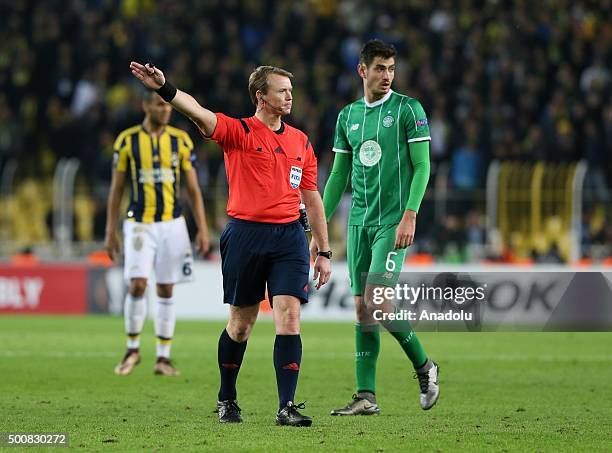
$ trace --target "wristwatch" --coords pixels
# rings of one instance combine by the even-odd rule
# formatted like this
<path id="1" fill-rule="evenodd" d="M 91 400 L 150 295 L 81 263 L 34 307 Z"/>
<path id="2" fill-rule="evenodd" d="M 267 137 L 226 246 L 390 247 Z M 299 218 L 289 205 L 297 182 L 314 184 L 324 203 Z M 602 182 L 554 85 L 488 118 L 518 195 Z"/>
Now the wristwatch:
<path id="1" fill-rule="evenodd" d="M 332 257 L 332 251 L 330 250 L 328 251 L 319 251 L 317 252 L 317 256 L 322 256 L 328 259 L 331 259 Z"/>

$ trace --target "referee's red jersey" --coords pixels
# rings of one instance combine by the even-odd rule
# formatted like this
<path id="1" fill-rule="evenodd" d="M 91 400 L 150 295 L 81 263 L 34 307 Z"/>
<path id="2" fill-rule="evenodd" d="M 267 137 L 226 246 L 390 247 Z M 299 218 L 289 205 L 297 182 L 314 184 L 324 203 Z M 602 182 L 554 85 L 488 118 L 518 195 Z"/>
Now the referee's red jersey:
<path id="1" fill-rule="evenodd" d="M 279 131 L 272 131 L 255 116 L 244 119 L 236 119 L 217 112 L 217 125 L 212 137 L 224 150 L 225 165 L 229 186 L 228 215 L 240 219 L 258 222 L 273 223 L 287 223 L 299 219 L 300 188 L 308 190 L 317 190 L 317 163 L 311 143 L 303 132 L 282 122 Z"/>

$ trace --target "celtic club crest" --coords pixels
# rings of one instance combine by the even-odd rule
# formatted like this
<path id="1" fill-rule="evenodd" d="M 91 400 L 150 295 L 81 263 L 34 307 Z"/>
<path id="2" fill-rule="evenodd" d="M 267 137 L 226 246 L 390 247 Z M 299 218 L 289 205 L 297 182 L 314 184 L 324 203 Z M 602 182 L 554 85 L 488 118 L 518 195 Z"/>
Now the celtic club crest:
<path id="1" fill-rule="evenodd" d="M 381 147 L 376 141 L 372 140 L 368 140 L 361 145 L 359 153 L 359 157 L 362 164 L 369 167 L 376 165 L 380 160 L 382 153 Z"/>

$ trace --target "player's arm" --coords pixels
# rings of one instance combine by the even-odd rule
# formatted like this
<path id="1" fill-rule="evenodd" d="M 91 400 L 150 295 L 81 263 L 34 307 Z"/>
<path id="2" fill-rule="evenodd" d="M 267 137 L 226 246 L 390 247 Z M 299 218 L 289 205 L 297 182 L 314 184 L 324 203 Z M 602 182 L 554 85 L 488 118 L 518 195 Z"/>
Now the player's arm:
<path id="1" fill-rule="evenodd" d="M 193 168 L 185 172 L 186 187 L 191 203 L 192 210 L 198 230 L 196 238 L 197 248 L 198 252 L 204 255 L 207 253 L 210 247 L 210 240 L 209 233 L 206 221 L 205 211 L 203 199 L 197 178 L 196 170 Z"/>
<path id="2" fill-rule="evenodd" d="M 325 216 L 327 223 L 331 219 L 337 208 L 347 187 L 350 175 L 352 162 L 352 151 L 346 135 L 346 121 L 344 116 L 345 110 L 343 109 L 339 114 L 337 119 L 333 149 L 335 155 L 333 165 L 324 190 L 323 201 Z M 310 245 L 311 258 L 315 259 L 317 251 L 322 249 L 318 247 L 313 238 Z"/>
<path id="3" fill-rule="evenodd" d="M 217 122 L 217 117 L 213 112 L 201 106 L 192 96 L 187 93 L 177 89 L 167 82 L 165 77 L 162 71 L 150 64 L 145 65 L 132 61 L 130 67 L 132 74 L 142 82 L 145 87 L 156 91 L 179 112 L 190 118 L 206 136 L 212 136 L 215 130 Z"/>
<path id="4" fill-rule="evenodd" d="M 305 206 L 312 230 L 313 240 L 320 251 L 330 251 L 327 229 L 327 225 L 323 203 L 318 190 L 309 190 L 301 188 L 301 199 Z M 331 264 L 328 258 L 317 256 L 315 260 L 314 273 L 313 279 L 318 279 L 316 289 L 318 289 L 323 285 L 328 282 L 331 274 Z"/>
<path id="5" fill-rule="evenodd" d="M 332 168 L 324 190 L 323 201 L 327 220 L 328 222 L 336 210 L 346 189 L 349 179 L 352 163 L 352 149 L 347 136 L 347 129 L 346 107 L 340 111 L 337 119 L 334 138 L 333 149 L 335 155 Z"/>
<path id="6" fill-rule="evenodd" d="M 430 174 L 429 145 L 429 141 L 414 142 L 409 144 L 409 155 L 413 168 L 413 176 L 408 199 L 405 208 L 404 213 L 396 232 L 395 248 L 399 249 L 408 247 L 413 243 L 416 225 L 416 219 L 417 213 L 425 193 Z"/>
<path id="7" fill-rule="evenodd" d="M 119 212 L 119 208 L 125 185 L 126 172 L 115 169 L 112 172 L 112 177 L 109 196 L 107 203 L 107 216 L 105 232 L 105 248 L 110 258 L 114 260 L 116 256 L 120 253 L 120 243 L 117 231 L 117 227 Z"/>
<path id="8" fill-rule="evenodd" d="M 323 198 L 323 203 L 325 210 L 326 221 L 329 221 L 335 212 L 340 202 L 348 184 L 351 170 L 352 158 L 351 154 L 345 153 L 335 153 L 333 165 L 329 177 L 325 186 Z"/>

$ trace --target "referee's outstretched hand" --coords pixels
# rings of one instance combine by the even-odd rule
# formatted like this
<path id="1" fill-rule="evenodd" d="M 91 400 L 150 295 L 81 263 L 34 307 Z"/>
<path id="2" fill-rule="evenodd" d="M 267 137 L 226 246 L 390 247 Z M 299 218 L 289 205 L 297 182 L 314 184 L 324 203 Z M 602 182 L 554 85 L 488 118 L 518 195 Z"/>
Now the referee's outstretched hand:
<path id="1" fill-rule="evenodd" d="M 145 87 L 154 90 L 161 88 L 165 82 L 165 77 L 162 71 L 154 66 L 152 63 L 147 63 L 143 65 L 137 62 L 132 61 L 130 64 L 130 68 L 133 75 L 142 82 Z"/>
<path id="2" fill-rule="evenodd" d="M 331 274 L 331 260 L 325 257 L 317 256 L 314 264 L 314 268 L 313 279 L 318 280 L 316 286 L 317 291 L 325 284 L 329 281 Z"/>

